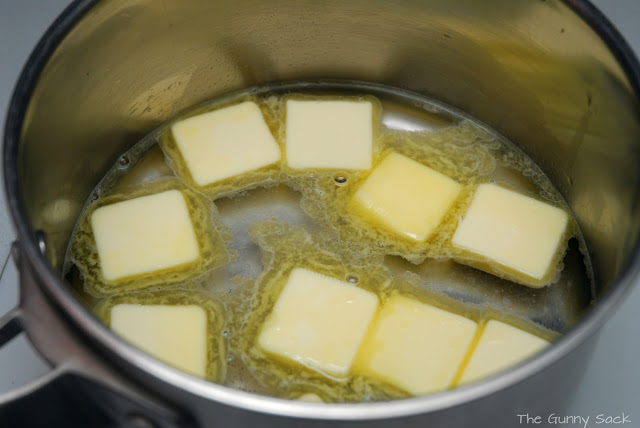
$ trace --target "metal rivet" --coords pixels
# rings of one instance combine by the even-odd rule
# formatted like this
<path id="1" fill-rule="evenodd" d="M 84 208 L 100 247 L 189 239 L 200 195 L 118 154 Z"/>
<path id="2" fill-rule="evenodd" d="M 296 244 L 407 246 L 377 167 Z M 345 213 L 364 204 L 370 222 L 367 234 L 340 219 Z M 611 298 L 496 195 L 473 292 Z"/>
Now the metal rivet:
<path id="1" fill-rule="evenodd" d="M 130 162 L 129 158 L 127 156 L 123 156 L 119 158 L 118 162 L 119 166 L 124 167 L 128 166 Z"/>
<path id="2" fill-rule="evenodd" d="M 352 284 L 357 284 L 359 280 L 358 277 L 352 275 L 348 275 L 347 277 L 347 281 Z"/>
<path id="3" fill-rule="evenodd" d="M 14 259 L 14 262 L 18 265 L 20 261 L 21 252 L 20 247 L 19 240 L 18 242 L 17 240 L 12 243 L 11 248 L 11 255 Z"/>

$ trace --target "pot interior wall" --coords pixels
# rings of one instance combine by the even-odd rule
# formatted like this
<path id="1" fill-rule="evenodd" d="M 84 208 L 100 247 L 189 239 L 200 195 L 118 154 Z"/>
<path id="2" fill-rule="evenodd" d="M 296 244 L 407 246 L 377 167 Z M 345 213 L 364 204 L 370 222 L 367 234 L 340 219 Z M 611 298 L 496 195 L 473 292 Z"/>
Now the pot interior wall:
<path id="1" fill-rule="evenodd" d="M 622 69 L 600 38 L 561 1 L 468 0 L 323 2 L 290 0 L 276 2 L 191 0 L 137 1 L 96 3 L 59 45 L 42 72 L 26 112 L 18 166 L 22 194 L 32 229 L 45 231 L 51 264 L 59 271 L 73 224 L 90 191 L 122 152 L 155 127 L 190 106 L 229 91 L 268 82 L 296 79 L 342 79 L 378 82 L 432 96 L 474 115 L 515 142 L 541 166 L 565 197 L 580 224 L 590 250 L 598 286 L 602 289 L 614 283 L 638 238 L 639 219 L 638 210 L 640 131 L 638 100 Z"/>

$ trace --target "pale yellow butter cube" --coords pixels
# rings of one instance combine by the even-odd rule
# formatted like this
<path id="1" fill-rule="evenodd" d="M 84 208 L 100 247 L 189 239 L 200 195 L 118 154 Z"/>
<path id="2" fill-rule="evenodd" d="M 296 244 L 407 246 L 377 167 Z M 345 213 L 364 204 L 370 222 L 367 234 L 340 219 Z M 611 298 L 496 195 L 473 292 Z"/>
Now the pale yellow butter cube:
<path id="1" fill-rule="evenodd" d="M 358 359 L 357 367 L 366 374 L 373 375 L 414 395 L 420 395 L 438 392 L 449 388 L 460 365 L 473 339 L 477 326 L 474 321 L 407 297 L 396 295 L 384 304 L 373 324 L 372 331 L 363 344 Z"/>
<path id="2" fill-rule="evenodd" d="M 155 358 L 184 371 L 197 376 L 204 377 L 206 372 L 207 358 L 207 315 L 201 307 L 193 305 L 185 306 L 120 304 L 111 308 L 111 329 L 117 334 L 135 346 L 146 352 Z"/>
<path id="3" fill-rule="evenodd" d="M 486 258 L 490 261 L 514 270 L 526 277 L 541 279 L 548 273 L 568 224 L 568 214 L 561 209 L 494 184 L 483 184 L 478 187 L 467 213 L 459 225 L 452 239 L 452 244 L 457 247 Z"/>
<path id="4" fill-rule="evenodd" d="M 370 322 L 377 308 L 378 300 L 376 295 L 346 282 L 302 268 L 297 268 L 292 271 L 273 309 L 264 324 L 258 338 L 258 345 L 267 352 L 292 360 L 328 375 L 341 376 L 347 374 Z"/>
<path id="5" fill-rule="evenodd" d="M 405 156 L 393 152 L 385 157 L 365 181 L 355 194 L 354 201 L 376 220 L 397 234 L 414 241 L 423 241 L 429 238 L 441 222 L 462 189 L 461 185 L 450 178 Z"/>
<path id="6" fill-rule="evenodd" d="M 485 326 L 480 339 L 458 383 L 462 385 L 470 383 L 487 377 L 509 368 L 534 355 L 548 346 L 549 342 L 539 337 L 512 326 L 496 320 L 490 320 Z"/>
<path id="7" fill-rule="evenodd" d="M 280 149 L 264 120 L 263 114 L 257 104 L 250 101 L 241 103 L 185 119 L 174 124 L 171 129 L 177 146 L 184 159 L 193 179 L 197 185 L 203 186 L 274 164 L 279 161 L 281 154 Z"/>
<path id="8" fill-rule="evenodd" d="M 94 211 L 91 217 L 91 225 L 96 243 L 102 273 L 105 280 L 113 281 L 130 276 L 147 273 L 178 266 L 197 260 L 200 253 L 193 226 L 184 197 L 180 191 L 171 190 L 160 193 L 136 198 L 100 207 Z"/>
<path id="9" fill-rule="evenodd" d="M 289 99 L 286 103 L 286 157 L 288 166 L 295 169 L 316 168 L 343 169 L 361 170 L 371 168 L 373 148 L 373 104 L 369 101 L 329 100 L 299 100 Z"/>

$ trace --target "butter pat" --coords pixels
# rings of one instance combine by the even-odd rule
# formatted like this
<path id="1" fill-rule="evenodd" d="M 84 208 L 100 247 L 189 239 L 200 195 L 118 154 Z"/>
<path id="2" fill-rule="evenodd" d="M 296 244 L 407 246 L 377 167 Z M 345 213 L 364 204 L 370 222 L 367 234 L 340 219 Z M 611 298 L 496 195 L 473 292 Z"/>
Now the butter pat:
<path id="1" fill-rule="evenodd" d="M 199 258 L 199 250 L 192 222 L 190 218 L 188 208 L 182 193 L 176 190 L 171 190 L 160 193 L 141 197 L 100 207 L 91 215 L 91 225 L 97 248 L 102 273 L 105 280 L 112 281 L 131 276 L 153 272 L 174 267 L 195 261 Z"/>
<path id="2" fill-rule="evenodd" d="M 360 187 L 354 197 L 355 204 L 388 229 L 403 237 L 417 242 L 426 240 L 439 225 L 461 191 L 462 186 L 450 178 L 405 156 L 393 152 L 385 157 Z"/>
<path id="3" fill-rule="evenodd" d="M 559 250 L 560 241 L 565 232 L 568 222 L 568 214 L 561 209 L 494 184 L 483 184 L 478 187 L 464 219 L 460 223 L 452 239 L 452 245 L 487 259 L 491 263 L 499 265 L 515 271 L 524 278 L 523 282 L 541 280 L 548 275 L 553 261 Z"/>
<path id="4" fill-rule="evenodd" d="M 181 370 L 197 376 L 204 377 L 206 372 L 207 356 L 206 329 L 207 319 L 205 311 L 197 305 L 186 306 L 120 304 L 111 308 L 111 329 L 125 340 L 156 358 Z"/>
<path id="5" fill-rule="evenodd" d="M 280 149 L 264 120 L 261 110 L 256 103 L 248 101 L 242 103 L 185 119 L 174 124 L 171 129 L 177 146 L 184 159 L 193 179 L 198 186 L 203 186 L 274 164 L 281 158 Z"/>
<path id="6" fill-rule="evenodd" d="M 301 268 L 296 268 L 292 272 L 271 313 L 264 324 L 258 338 L 258 345 L 267 352 L 292 360 L 328 375 L 342 376 L 347 374 L 370 322 L 377 308 L 378 300 L 376 295 L 343 281 Z"/>
<path id="7" fill-rule="evenodd" d="M 549 345 L 549 342 L 536 336 L 512 326 L 495 320 L 490 320 L 486 325 L 479 341 L 458 383 L 460 385 L 470 383 L 484 378 L 511 367 L 532 356 Z"/>
<path id="8" fill-rule="evenodd" d="M 474 321 L 403 296 L 394 296 L 383 306 L 372 327 L 372 331 L 363 344 L 358 360 L 357 366 L 363 373 L 373 375 L 414 395 L 420 395 L 442 391 L 450 387 L 457 371 L 473 339 L 477 326 Z"/>
<path id="9" fill-rule="evenodd" d="M 315 168 L 348 169 L 354 170 L 369 169 L 372 163 L 373 129 L 373 104 L 369 101 L 325 100 L 300 100 L 288 99 L 286 103 L 286 157 L 288 166 L 295 169 Z"/>

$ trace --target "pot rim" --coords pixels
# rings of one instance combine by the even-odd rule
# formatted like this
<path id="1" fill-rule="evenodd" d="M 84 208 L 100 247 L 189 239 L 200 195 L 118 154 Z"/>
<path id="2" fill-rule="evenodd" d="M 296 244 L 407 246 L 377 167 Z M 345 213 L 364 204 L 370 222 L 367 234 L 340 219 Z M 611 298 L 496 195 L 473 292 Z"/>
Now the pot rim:
<path id="1" fill-rule="evenodd" d="M 385 402 L 348 404 L 313 404 L 256 395 L 216 384 L 185 374 L 150 357 L 118 338 L 100 322 L 74 297 L 41 254 L 38 243 L 27 221 L 26 211 L 20 193 L 17 168 L 19 144 L 22 126 L 28 104 L 41 72 L 59 44 L 98 0 L 74 0 L 51 25 L 35 47 L 21 73 L 10 102 L 5 125 L 3 153 L 4 181 L 9 211 L 19 240 L 21 250 L 38 284 L 53 305 L 66 316 L 90 343 L 108 352 L 118 366 L 147 374 L 158 380 L 206 399 L 242 409 L 281 416 L 331 420 L 370 420 L 408 416 L 441 410 L 479 399 L 514 385 L 558 361 L 581 344 L 599 329 L 629 291 L 640 274 L 640 239 L 634 247 L 629 260 L 622 269 L 617 282 L 574 327 L 543 352 L 518 366 L 489 379 L 449 391 L 421 397 Z M 640 64 L 628 44 L 605 16 L 587 0 L 562 0 L 599 35 L 622 67 L 637 97 L 640 98 Z"/>

